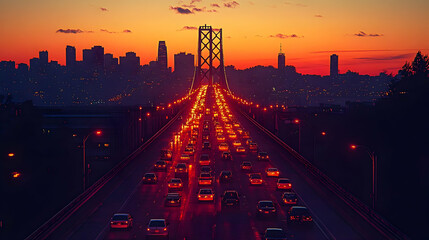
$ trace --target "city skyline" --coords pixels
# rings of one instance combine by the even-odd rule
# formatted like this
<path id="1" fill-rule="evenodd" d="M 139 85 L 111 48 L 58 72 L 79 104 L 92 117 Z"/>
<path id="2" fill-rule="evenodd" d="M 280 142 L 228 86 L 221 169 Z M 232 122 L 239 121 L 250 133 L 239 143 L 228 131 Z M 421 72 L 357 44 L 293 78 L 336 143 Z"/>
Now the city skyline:
<path id="1" fill-rule="evenodd" d="M 296 66 L 297 71 L 307 74 L 329 75 L 329 62 L 325 60 L 333 53 L 341 53 L 341 61 L 340 74 L 350 70 L 365 74 L 375 75 L 383 71 L 394 73 L 419 50 L 426 54 L 428 50 L 428 35 L 425 31 L 424 9 L 428 9 L 429 3 L 420 1 L 404 3 L 397 1 L 370 3 L 345 2 L 333 0 L 327 4 L 309 0 L 300 2 L 255 1 L 251 2 L 235 1 L 208 2 L 204 1 L 182 2 L 160 1 L 156 3 L 144 3 L 132 1 L 124 3 L 109 2 L 101 3 L 96 2 L 58 3 L 47 0 L 37 4 L 16 2 L 2 3 L 0 18 L 4 23 L 16 18 L 13 25 L 4 25 L 0 30 L 1 36 L 9 36 L 0 40 L 2 46 L 8 46 L 0 51 L 0 60 L 13 60 L 17 63 L 28 63 L 28 59 L 35 57 L 40 49 L 48 50 L 52 59 L 57 59 L 60 64 L 65 65 L 65 59 L 63 46 L 70 45 L 80 49 L 101 44 L 115 56 L 131 51 L 142 57 L 141 63 L 146 64 L 157 57 L 156 47 L 160 38 L 169 43 L 170 53 L 187 52 L 196 54 L 195 36 L 197 27 L 206 23 L 224 29 L 225 64 L 242 69 L 258 65 L 269 65 L 276 66 L 276 59 L 271 56 L 278 53 L 278 44 L 282 43 L 286 58 L 286 64 Z M 168 61 L 171 68 L 174 56 L 169 54 Z M 81 59 L 81 52 L 77 51 L 77 59 Z M 237 17 L 240 21 L 231 21 Z M 78 11 L 79 18 L 74 17 Z M 27 41 L 29 36 L 33 41 Z M 360 17 L 364 12 L 365 18 Z"/>

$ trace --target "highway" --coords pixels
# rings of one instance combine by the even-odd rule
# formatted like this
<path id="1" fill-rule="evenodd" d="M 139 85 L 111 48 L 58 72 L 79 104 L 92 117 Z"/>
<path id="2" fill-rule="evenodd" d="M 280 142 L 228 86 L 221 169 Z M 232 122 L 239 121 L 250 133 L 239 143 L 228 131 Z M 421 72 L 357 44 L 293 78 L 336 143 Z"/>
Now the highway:
<path id="1" fill-rule="evenodd" d="M 221 153 L 218 149 L 218 142 L 213 121 L 213 107 L 208 115 L 204 110 L 199 125 L 199 132 L 194 155 L 190 160 L 179 160 L 189 140 L 192 132 L 181 129 L 191 115 L 191 109 L 187 109 L 177 121 L 134 160 L 117 176 L 69 219 L 50 235 L 50 239 L 145 239 L 147 225 L 150 219 L 159 218 L 167 219 L 169 223 L 169 239 L 196 239 L 263 239 L 264 230 L 269 227 L 279 227 L 285 230 L 288 239 L 384 239 L 377 232 L 355 217 L 340 201 L 336 202 L 324 188 L 310 177 L 308 177 L 300 166 L 290 159 L 290 154 L 244 117 L 231 108 L 231 113 L 244 130 L 249 131 L 252 140 L 257 143 L 260 151 L 266 151 L 270 156 L 270 161 L 257 161 L 257 152 L 250 152 L 240 133 L 237 137 L 245 147 L 246 153 L 236 153 L 232 143 L 233 139 L 226 138 L 234 160 L 230 161 L 221 159 Z M 280 176 L 289 178 L 299 198 L 298 204 L 308 207 L 313 217 L 313 222 L 304 224 L 288 224 L 288 206 L 284 205 L 281 198 L 282 191 L 276 189 L 277 178 L 267 177 L 264 171 L 269 167 L 277 167 L 280 171 Z M 211 187 L 215 193 L 215 202 L 200 202 L 197 197 L 200 187 L 197 179 L 200 172 L 199 156 L 203 152 L 209 154 L 216 181 Z M 174 166 L 179 162 L 186 162 L 189 167 L 189 178 L 184 180 L 184 189 L 180 191 L 182 202 L 180 207 L 164 207 L 165 196 L 168 192 L 167 182 L 174 177 Z M 143 175 L 148 172 L 154 172 L 153 165 L 159 158 L 160 150 L 172 146 L 173 158 L 166 172 L 157 172 L 158 184 L 146 184 L 142 182 Z M 110 230 L 110 218 L 117 212 L 130 213 L 133 217 L 133 227 L 128 230 Z M 259 200 L 273 200 L 278 211 L 277 216 L 270 218 L 256 218 L 256 205 Z M 236 190 L 240 196 L 240 207 L 236 209 L 223 209 L 221 205 L 221 195 L 226 190 Z M 252 172 L 262 172 L 263 184 L 260 186 L 249 185 L 248 173 L 240 169 L 241 161 L 250 161 L 253 165 Z M 211 150 L 202 150 L 203 122 L 210 119 L 210 136 Z M 228 183 L 220 183 L 218 177 L 221 170 L 232 170 L 233 180 Z M 213 89 L 207 89 L 206 109 L 216 105 Z M 173 138 L 173 133 L 180 133 L 180 140 L 171 146 Z M 224 128 L 226 123 L 219 120 Z"/>

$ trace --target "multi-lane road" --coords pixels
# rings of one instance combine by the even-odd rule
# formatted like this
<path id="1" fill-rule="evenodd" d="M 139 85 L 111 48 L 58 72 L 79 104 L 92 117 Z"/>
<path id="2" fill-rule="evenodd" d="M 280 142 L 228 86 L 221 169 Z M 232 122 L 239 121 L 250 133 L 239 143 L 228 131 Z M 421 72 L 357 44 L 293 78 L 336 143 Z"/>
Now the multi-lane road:
<path id="1" fill-rule="evenodd" d="M 220 91 L 213 88 L 202 88 L 192 109 L 187 109 L 178 120 L 108 184 L 51 235 L 51 239 L 146 239 L 148 220 L 156 218 L 166 219 L 169 223 L 168 230 L 170 239 L 263 239 L 264 230 L 269 227 L 278 227 L 284 229 L 289 239 L 384 239 L 378 234 L 332 196 L 319 184 L 305 173 L 304 169 L 297 164 L 285 150 L 236 111 L 229 108 Z M 287 222 L 289 206 L 282 204 L 281 191 L 276 189 L 277 178 L 267 177 L 264 171 L 269 167 L 279 168 L 280 176 L 290 178 L 294 189 L 299 198 L 298 204 L 308 207 L 314 220 L 305 224 L 291 224 Z M 197 197 L 199 188 L 198 179 L 201 167 L 198 160 L 202 153 L 209 154 L 215 179 L 212 185 L 206 187 L 214 189 L 215 197 L 214 202 L 200 202 Z M 188 177 L 182 177 L 184 188 L 179 192 L 182 197 L 181 207 L 167 207 L 163 204 L 168 191 L 167 182 L 175 176 L 175 165 L 180 162 L 185 162 L 188 166 Z M 144 184 L 141 177 L 148 172 L 154 172 L 153 165 L 159 158 L 160 149 L 171 148 L 173 152 L 173 159 L 169 164 L 166 172 L 157 172 L 158 184 Z M 130 230 L 111 231 L 110 226 L 110 218 L 117 212 L 130 213 L 133 217 L 133 226 Z M 236 209 L 224 209 L 221 205 L 221 195 L 226 190 L 236 190 L 240 196 L 240 206 Z M 277 211 L 276 216 L 258 219 L 256 206 L 259 200 L 270 200 L 275 203 Z M 257 161 L 257 151 L 250 151 L 238 128 L 249 132 L 252 140 L 258 144 L 259 151 L 266 151 L 270 156 L 270 161 Z M 232 155 L 233 161 L 221 159 L 221 152 L 218 148 L 219 143 L 215 128 L 216 121 L 221 127 Z M 251 172 L 262 172 L 263 184 L 259 186 L 249 185 L 248 172 L 241 170 L 240 164 L 244 161 L 250 161 L 253 165 Z M 192 136 L 192 128 L 198 124 L 198 133 L 194 155 L 188 160 L 181 160 L 180 157 Z M 228 183 L 219 183 L 219 173 L 223 170 L 232 170 L 233 180 Z M 236 139 L 230 138 L 226 125 L 235 122 L 241 125 L 231 128 L 237 135 Z M 235 140 L 239 140 L 245 148 L 245 153 L 237 153 L 232 143 Z M 203 136 L 209 134 L 210 150 L 202 150 Z M 208 120 L 209 130 L 202 130 Z"/>

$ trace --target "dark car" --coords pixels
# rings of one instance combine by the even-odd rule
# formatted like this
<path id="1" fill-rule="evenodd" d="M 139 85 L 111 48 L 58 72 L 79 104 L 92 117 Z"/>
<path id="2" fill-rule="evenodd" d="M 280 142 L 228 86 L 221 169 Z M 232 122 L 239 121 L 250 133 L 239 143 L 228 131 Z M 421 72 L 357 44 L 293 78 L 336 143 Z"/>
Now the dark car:
<path id="1" fill-rule="evenodd" d="M 142 180 L 143 180 L 144 183 L 157 183 L 157 177 L 155 173 L 145 173 L 145 175 L 144 175 Z"/>
<path id="2" fill-rule="evenodd" d="M 228 170 L 224 170 L 223 172 L 222 170 L 219 176 L 219 181 L 222 182 L 228 182 L 232 180 L 232 172 Z"/>
<path id="3" fill-rule="evenodd" d="M 178 163 L 175 168 L 175 175 L 178 176 L 183 174 L 187 174 L 188 172 L 187 166 L 186 163 Z"/>
<path id="4" fill-rule="evenodd" d="M 211 149 L 211 145 L 210 142 L 206 141 L 204 142 L 203 143 L 203 147 L 202 145 L 203 150 L 210 150 Z"/>
<path id="5" fill-rule="evenodd" d="M 269 156 L 267 152 L 259 152 L 258 155 L 258 160 L 264 161 L 262 160 L 269 160 Z"/>
<path id="6" fill-rule="evenodd" d="M 157 161 L 154 165 L 154 170 L 159 171 L 165 171 L 167 170 L 167 166 L 166 161 L 162 160 Z"/>
<path id="7" fill-rule="evenodd" d="M 232 156 L 230 152 L 223 152 L 222 155 L 222 159 L 225 160 L 232 160 Z"/>
<path id="8" fill-rule="evenodd" d="M 162 150 L 161 151 L 160 157 L 162 161 L 163 160 L 172 161 L 172 155 L 173 157 L 172 151 L 164 149 Z"/>
<path id="9" fill-rule="evenodd" d="M 262 200 L 264 201 L 259 201 L 257 205 L 257 215 L 260 216 L 271 216 L 276 214 L 277 213 L 276 208 L 273 202 L 268 200 Z"/>
<path id="10" fill-rule="evenodd" d="M 222 196 L 222 206 L 225 207 L 238 207 L 240 202 L 238 192 L 234 190 L 226 190 Z"/>
<path id="11" fill-rule="evenodd" d="M 284 229 L 278 228 L 268 228 L 265 230 L 264 239 L 267 240 L 287 240 L 286 235 L 286 233 L 282 230 Z"/>
<path id="12" fill-rule="evenodd" d="M 113 229 L 128 229 L 132 227 L 133 223 L 133 219 L 130 214 L 126 213 L 117 213 L 115 214 L 114 214 L 110 221 L 110 228 Z"/>
<path id="13" fill-rule="evenodd" d="M 212 170 L 210 166 L 202 166 L 201 169 L 201 173 L 212 173 Z"/>
<path id="14" fill-rule="evenodd" d="M 311 222 L 312 220 L 311 214 L 307 208 L 302 206 L 292 206 L 288 212 L 289 217 L 288 220 L 290 222 L 300 222 L 298 223 L 305 222 Z"/>
<path id="15" fill-rule="evenodd" d="M 291 192 L 284 192 L 282 195 L 282 201 L 286 204 L 297 204 L 298 200 L 298 198 L 296 194 L 294 192 L 290 191 Z"/>
<path id="16" fill-rule="evenodd" d="M 165 200 L 165 206 L 180 206 L 181 204 L 181 197 L 179 193 L 168 193 Z"/>

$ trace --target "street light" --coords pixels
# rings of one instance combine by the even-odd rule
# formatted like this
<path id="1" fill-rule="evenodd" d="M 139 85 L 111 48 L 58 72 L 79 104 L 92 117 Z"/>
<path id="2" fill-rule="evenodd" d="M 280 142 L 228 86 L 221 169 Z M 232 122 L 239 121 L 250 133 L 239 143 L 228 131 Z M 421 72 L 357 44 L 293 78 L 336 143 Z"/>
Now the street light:
<path id="1" fill-rule="evenodd" d="M 16 155 L 14 153 L 10 153 L 9 152 L 8 157 L 14 157 Z"/>
<path id="2" fill-rule="evenodd" d="M 313 138 L 314 136 L 313 141 L 313 156 L 314 154 L 313 159 L 315 163 L 316 161 L 316 139 L 318 138 L 315 138 L 319 135 L 314 135 Z M 319 133 L 321 134 L 320 135 L 324 137 L 325 136 L 328 134 L 324 131 L 323 131 Z"/>
<path id="3" fill-rule="evenodd" d="M 355 150 L 359 148 L 363 148 L 368 154 L 370 158 L 372 161 L 372 192 L 371 196 L 372 204 L 372 208 L 375 209 L 375 205 L 377 192 L 376 193 L 377 178 L 377 174 L 376 170 L 377 166 L 377 157 L 375 154 L 375 152 L 368 147 L 363 145 L 357 145 L 353 144 L 349 147 L 353 150 Z"/>
<path id="4" fill-rule="evenodd" d="M 100 136 L 102 133 L 102 131 L 98 130 L 96 131 L 90 132 L 83 140 L 83 191 L 87 190 L 86 189 L 86 142 L 90 135 L 91 136 L 93 134 Z"/>
<path id="5" fill-rule="evenodd" d="M 295 119 L 293 122 L 298 125 L 298 136 L 299 134 L 298 139 L 298 152 L 302 152 L 300 151 L 301 145 L 301 126 L 300 121 L 299 119 Z"/>

